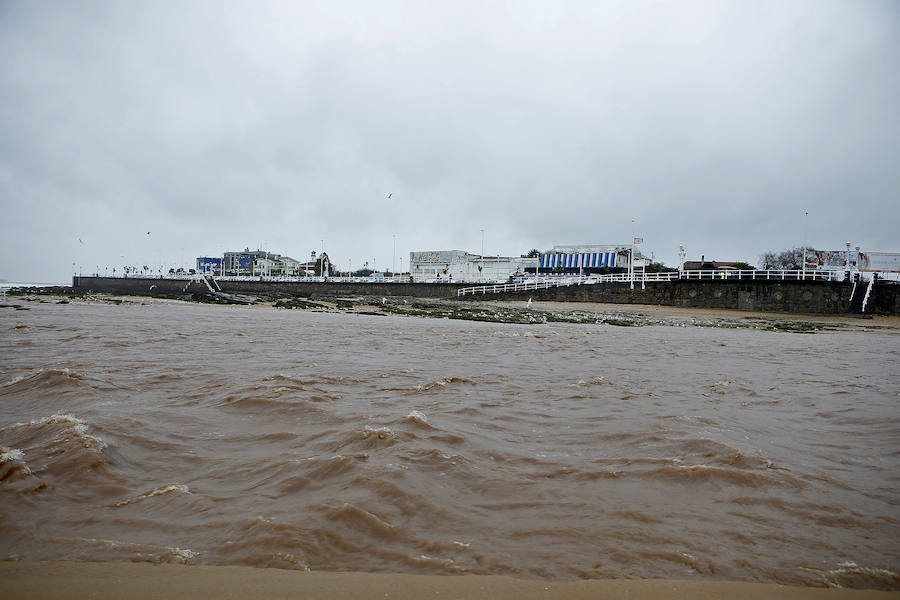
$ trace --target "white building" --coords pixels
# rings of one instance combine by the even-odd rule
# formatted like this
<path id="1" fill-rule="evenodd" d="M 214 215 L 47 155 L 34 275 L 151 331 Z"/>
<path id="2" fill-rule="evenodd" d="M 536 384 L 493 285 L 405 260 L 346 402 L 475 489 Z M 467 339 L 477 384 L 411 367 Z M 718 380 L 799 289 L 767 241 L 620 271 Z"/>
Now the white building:
<path id="1" fill-rule="evenodd" d="M 272 275 L 277 263 L 273 258 L 256 258 L 253 264 L 253 276 L 268 276 Z"/>
<path id="2" fill-rule="evenodd" d="M 556 245 L 550 250 L 541 253 L 540 260 L 540 268 L 542 273 L 564 272 L 571 273 L 577 272 L 588 273 L 604 267 L 622 269 L 629 269 L 632 249 L 632 245 Z M 635 267 L 639 268 L 648 265 L 650 260 L 635 249 Z"/>
<path id="3" fill-rule="evenodd" d="M 414 282 L 506 282 L 512 277 L 525 275 L 526 268 L 533 272 L 537 263 L 537 258 L 489 256 L 484 257 L 459 250 L 410 252 L 409 273 Z"/>

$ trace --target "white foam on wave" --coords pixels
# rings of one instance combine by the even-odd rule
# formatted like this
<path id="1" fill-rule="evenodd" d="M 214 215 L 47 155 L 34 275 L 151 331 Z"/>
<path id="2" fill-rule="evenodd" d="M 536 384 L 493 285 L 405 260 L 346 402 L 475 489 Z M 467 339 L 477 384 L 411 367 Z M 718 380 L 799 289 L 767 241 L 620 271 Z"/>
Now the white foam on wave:
<path id="1" fill-rule="evenodd" d="M 29 377 L 29 374 L 25 374 L 18 376 L 0 386 L 1 387 L 6 387 L 14 385 L 22 381 L 28 377 Z"/>
<path id="2" fill-rule="evenodd" d="M 423 424 L 428 424 L 427 418 L 425 414 L 418 410 L 411 410 L 406 417 L 407 420 L 419 422 Z"/>
<path id="3" fill-rule="evenodd" d="M 886 578 L 895 580 L 900 578 L 900 575 L 888 569 L 878 568 L 861 567 L 851 560 L 838 563 L 838 568 L 827 571 L 832 575 L 862 575 L 877 578 Z"/>
<path id="4" fill-rule="evenodd" d="M 5 383 L 0 387 L 9 387 L 25 380 L 39 377 L 42 375 L 57 375 L 75 381 L 79 381 L 83 378 L 77 373 L 72 371 L 68 368 L 56 368 L 52 369 L 40 369 L 20 375 Z"/>
<path id="5" fill-rule="evenodd" d="M 375 437 L 379 439 L 387 439 L 395 436 L 394 432 L 389 427 L 372 427 L 365 425 L 362 431 L 363 437 L 366 438 Z"/>
<path id="6" fill-rule="evenodd" d="M 24 461 L 24 452 L 19 449 L 0 446 L 0 479 L 3 479 L 12 473 L 20 473 L 27 476 L 34 474 L 31 469 Z M 43 487 L 43 483 L 41 483 L 36 489 Z"/>
<path id="7" fill-rule="evenodd" d="M 115 506 L 123 506 L 137 502 L 149 498 L 174 492 L 186 494 L 191 494 L 188 486 L 180 483 L 173 483 L 156 488 L 151 491 L 116 503 Z"/>
<path id="8" fill-rule="evenodd" d="M 16 461 L 24 461 L 24 455 L 23 451 L 18 449 L 12 448 L 0 448 L 1 452 L 0 453 L 0 463 Z"/>
<path id="9" fill-rule="evenodd" d="M 55 414 L 48 417 L 33 420 L 26 423 L 17 423 L 13 428 L 55 425 L 63 425 L 69 427 L 75 436 L 82 441 L 85 447 L 100 452 L 106 448 L 107 444 L 101 439 L 88 433 L 86 422 L 70 414 Z"/>
<path id="10" fill-rule="evenodd" d="M 164 562 L 177 562 L 187 564 L 202 553 L 186 548 L 158 546 L 147 544 L 126 542 L 108 539 L 86 538 L 63 538 L 59 541 L 83 545 L 121 553 L 131 553 L 131 561 Z"/>
<path id="11" fill-rule="evenodd" d="M 199 555 L 199 553 L 191 550 L 192 549 L 183 549 L 175 547 L 168 549 L 172 554 L 183 562 L 187 562 L 193 559 Z"/>

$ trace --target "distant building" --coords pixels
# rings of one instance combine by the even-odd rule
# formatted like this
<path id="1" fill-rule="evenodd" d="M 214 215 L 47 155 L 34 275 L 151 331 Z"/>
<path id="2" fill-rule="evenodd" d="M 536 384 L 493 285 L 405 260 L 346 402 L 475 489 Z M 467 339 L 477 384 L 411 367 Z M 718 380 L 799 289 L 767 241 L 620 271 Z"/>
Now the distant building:
<path id="1" fill-rule="evenodd" d="M 295 259 L 272 252 L 259 250 L 252 251 L 245 247 L 245 251 L 233 252 L 225 252 L 222 259 L 210 259 L 203 257 L 197 259 L 198 271 L 204 272 L 201 266 L 201 261 L 208 265 L 210 261 L 219 260 L 220 264 L 217 274 L 231 276 L 299 276 L 300 272 L 300 262 Z"/>
<path id="2" fill-rule="evenodd" d="M 331 272 L 331 264 L 327 253 L 323 252 L 317 256 L 316 251 L 312 251 L 310 261 L 305 263 L 298 263 L 297 269 L 300 276 L 319 276 L 328 277 Z"/>
<path id="3" fill-rule="evenodd" d="M 632 245 L 556 245 L 550 250 L 540 253 L 540 269 L 541 273 L 589 274 L 607 269 L 627 270 L 630 266 Z M 634 267 L 642 267 L 647 266 L 650 260 L 635 248 Z"/>
<path id="4" fill-rule="evenodd" d="M 254 265 L 257 258 L 265 258 L 268 253 L 260 250 L 252 251 L 247 248 L 242 252 L 225 252 L 223 256 L 223 263 L 224 275 L 229 276 L 252 276 L 254 271 Z"/>
<path id="5" fill-rule="evenodd" d="M 222 267 L 223 259 L 216 257 L 198 257 L 196 260 L 196 269 L 198 273 L 211 276 L 218 276 L 222 275 Z"/>
<path id="6" fill-rule="evenodd" d="M 446 250 L 442 251 L 422 251 L 410 253 L 409 272 L 413 282 L 450 282 L 507 281 L 512 277 L 525 275 L 527 268 L 533 272 L 538 259 L 523 257 L 482 256 L 459 250 Z"/>

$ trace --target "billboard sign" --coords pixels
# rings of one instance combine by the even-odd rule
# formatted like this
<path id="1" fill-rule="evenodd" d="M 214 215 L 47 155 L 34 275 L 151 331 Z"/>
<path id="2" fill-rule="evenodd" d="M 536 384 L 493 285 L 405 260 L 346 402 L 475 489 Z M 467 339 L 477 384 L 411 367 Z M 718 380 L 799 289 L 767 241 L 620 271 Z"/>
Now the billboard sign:
<path id="1" fill-rule="evenodd" d="M 805 258 L 805 268 L 809 270 L 821 270 L 838 271 L 847 269 L 847 258 L 848 252 L 845 250 L 823 251 L 817 250 L 807 250 Z M 855 269 L 857 265 L 856 253 L 850 251 L 850 269 Z"/>
<path id="2" fill-rule="evenodd" d="M 858 267 L 860 271 L 875 272 L 889 272 L 896 273 L 900 272 L 900 253 L 872 252 L 859 252 L 859 262 Z"/>

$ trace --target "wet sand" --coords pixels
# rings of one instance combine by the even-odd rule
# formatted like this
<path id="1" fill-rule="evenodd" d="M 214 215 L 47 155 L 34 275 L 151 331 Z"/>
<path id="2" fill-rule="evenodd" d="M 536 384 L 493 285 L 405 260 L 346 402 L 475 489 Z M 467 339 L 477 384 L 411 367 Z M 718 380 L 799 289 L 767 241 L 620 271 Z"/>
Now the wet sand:
<path id="1" fill-rule="evenodd" d="M 502 600 L 559 599 L 575 600 L 600 598 L 639 600 L 660 598 L 695 600 L 725 598 L 733 600 L 791 599 L 861 600 L 899 598 L 898 592 L 792 587 L 760 583 L 650 579 L 628 580 L 592 580 L 568 582 L 517 579 L 499 576 L 441 576 L 427 575 L 303 572 L 245 567 L 226 567 L 163 565 L 132 563 L 0 562 L 0 597 L 27 600 L 91 598 L 98 600 L 192 599 L 265 598 L 269 600 L 290 599 L 324 599 L 389 598 L 395 600 L 430 598 L 452 599 L 456 598 Z"/>

